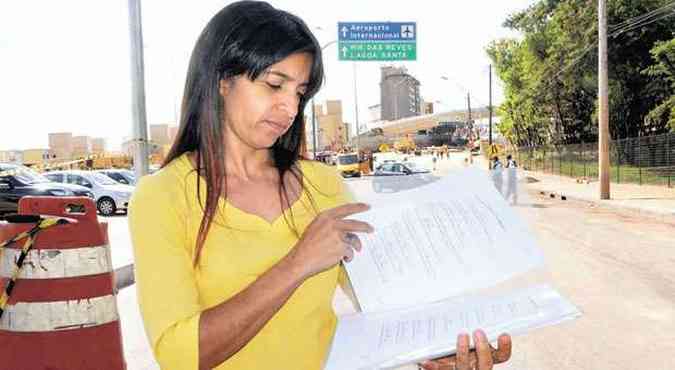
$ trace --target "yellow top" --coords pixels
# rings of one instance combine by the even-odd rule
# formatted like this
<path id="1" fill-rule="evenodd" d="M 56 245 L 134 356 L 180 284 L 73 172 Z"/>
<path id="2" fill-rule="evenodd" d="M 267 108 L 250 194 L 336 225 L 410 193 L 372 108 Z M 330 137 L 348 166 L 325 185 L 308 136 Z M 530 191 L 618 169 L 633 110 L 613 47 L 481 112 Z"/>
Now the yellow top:
<path id="1" fill-rule="evenodd" d="M 155 174 L 141 179 L 130 203 L 129 222 L 134 249 L 136 279 L 139 303 L 146 331 L 156 358 L 163 370 L 181 370 L 198 369 L 198 332 L 200 312 L 232 297 L 250 284 L 288 253 L 297 241 L 295 234 L 289 229 L 283 216 L 271 223 L 258 216 L 244 212 L 222 199 L 219 203 L 220 210 L 212 225 L 196 268 L 192 266 L 196 239 L 202 215 L 197 197 L 196 174 L 187 155 L 183 155 Z M 305 281 L 259 333 L 240 351 L 215 369 L 222 370 L 246 369 L 311 370 L 322 368 L 335 330 L 336 318 L 331 305 L 341 269 L 337 266 Z M 304 184 L 319 211 L 335 207 L 350 201 L 351 197 L 336 170 L 316 162 L 300 161 L 300 167 L 304 175 Z M 306 193 L 285 214 L 293 216 L 300 235 L 316 215 Z M 201 179 L 200 190 L 204 195 L 205 181 Z"/>

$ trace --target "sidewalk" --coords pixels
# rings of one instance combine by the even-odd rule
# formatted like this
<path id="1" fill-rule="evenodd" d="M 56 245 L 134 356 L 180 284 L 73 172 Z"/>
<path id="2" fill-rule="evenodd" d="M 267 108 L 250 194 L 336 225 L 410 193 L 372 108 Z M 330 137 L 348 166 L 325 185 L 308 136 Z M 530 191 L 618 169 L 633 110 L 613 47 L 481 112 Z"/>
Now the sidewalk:
<path id="1" fill-rule="evenodd" d="M 587 201 L 604 207 L 630 209 L 639 213 L 645 213 L 662 216 L 675 216 L 675 188 L 660 186 L 610 183 L 610 200 L 599 200 L 599 181 L 593 181 L 589 183 L 577 183 L 575 178 L 561 176 L 534 171 L 519 171 L 520 184 L 525 184 L 529 189 L 559 196 L 565 196 L 571 199 Z M 487 160 L 481 156 L 474 156 L 474 163 L 487 170 Z"/>
<path id="2" fill-rule="evenodd" d="M 628 209 L 642 213 L 647 213 L 659 215 L 675 216 L 675 188 L 630 184 L 610 184 L 610 200 L 599 200 L 599 182 L 595 181 L 588 183 L 579 183 L 573 178 L 547 174 L 539 172 L 523 171 L 523 178 L 535 179 L 539 181 L 527 184 L 528 188 L 558 195 L 563 195 L 570 198 L 592 202 L 607 207 Z"/>

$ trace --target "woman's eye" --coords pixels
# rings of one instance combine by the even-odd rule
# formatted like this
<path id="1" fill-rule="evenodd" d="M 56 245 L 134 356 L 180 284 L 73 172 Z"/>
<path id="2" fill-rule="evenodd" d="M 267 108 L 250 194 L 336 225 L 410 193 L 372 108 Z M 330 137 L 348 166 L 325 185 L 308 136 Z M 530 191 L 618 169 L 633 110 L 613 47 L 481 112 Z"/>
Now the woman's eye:
<path id="1" fill-rule="evenodd" d="M 271 83 L 267 83 L 269 87 L 273 89 L 273 90 L 277 90 L 281 88 L 283 86 Z"/>

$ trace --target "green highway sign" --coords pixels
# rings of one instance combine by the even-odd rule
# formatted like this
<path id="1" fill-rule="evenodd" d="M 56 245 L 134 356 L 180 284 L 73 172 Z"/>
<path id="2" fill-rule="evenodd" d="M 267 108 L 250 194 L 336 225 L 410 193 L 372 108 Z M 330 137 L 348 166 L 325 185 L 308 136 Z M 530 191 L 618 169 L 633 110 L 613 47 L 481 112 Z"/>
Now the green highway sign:
<path id="1" fill-rule="evenodd" d="M 415 61 L 417 56 L 416 43 L 417 39 L 416 22 L 338 22 L 338 59 L 345 61 Z"/>
<path id="2" fill-rule="evenodd" d="M 339 60 L 352 61 L 392 61 L 397 60 L 412 61 L 416 60 L 416 42 L 340 42 L 338 50 L 339 56 Z"/>

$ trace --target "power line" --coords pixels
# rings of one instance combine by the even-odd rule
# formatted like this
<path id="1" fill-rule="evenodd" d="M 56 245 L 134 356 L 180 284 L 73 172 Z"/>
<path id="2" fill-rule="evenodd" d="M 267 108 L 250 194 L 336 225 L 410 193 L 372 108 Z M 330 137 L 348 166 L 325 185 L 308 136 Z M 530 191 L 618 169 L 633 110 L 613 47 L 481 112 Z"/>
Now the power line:
<path id="1" fill-rule="evenodd" d="M 665 13 L 658 17 L 653 19 L 646 19 L 640 22 L 635 23 L 613 32 L 610 37 L 615 38 L 622 33 L 627 32 L 634 29 L 645 26 L 652 23 L 673 15 L 675 15 L 675 2 L 673 5 L 673 10 Z"/>
<path id="2" fill-rule="evenodd" d="M 588 52 L 596 46 L 594 42 L 583 49 L 580 53 L 580 55 L 575 58 L 565 66 L 559 70 L 556 74 L 552 76 L 552 79 L 554 79 L 567 70 L 578 63 Z"/>
<path id="3" fill-rule="evenodd" d="M 662 14 L 658 18 L 650 19 L 644 18 L 639 21 L 614 30 L 611 34 L 608 35 L 608 38 L 615 38 L 621 34 L 660 20 L 675 14 L 675 2 L 674 2 L 656 10 L 667 8 L 665 7 L 673 7 L 672 11 Z M 592 49 L 596 46 L 598 40 L 594 40 L 582 50 L 579 56 L 575 58 L 553 76 L 552 79 L 556 78 L 565 71 L 575 65 Z M 655 10 L 646 14 L 653 13 Z"/>
<path id="4" fill-rule="evenodd" d="M 671 7 L 675 7 L 675 1 L 641 15 L 625 20 L 617 24 L 609 26 L 610 30 L 614 31 L 619 28 L 630 24 L 639 22 L 651 17 L 653 15 L 666 11 Z"/>

